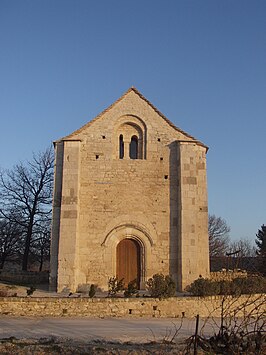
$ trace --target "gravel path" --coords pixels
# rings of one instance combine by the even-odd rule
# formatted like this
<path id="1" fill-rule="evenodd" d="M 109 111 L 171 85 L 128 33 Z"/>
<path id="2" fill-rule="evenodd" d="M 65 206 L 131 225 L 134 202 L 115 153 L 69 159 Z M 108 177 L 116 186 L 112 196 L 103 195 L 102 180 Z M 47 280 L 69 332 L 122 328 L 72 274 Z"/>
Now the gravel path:
<path id="1" fill-rule="evenodd" d="M 173 337 L 175 330 L 181 326 L 176 338 L 181 339 L 187 338 L 195 333 L 195 319 L 169 319 L 171 318 L 155 319 L 132 319 L 110 318 L 101 319 L 85 318 L 31 318 L 2 316 L 0 320 L 0 338 L 14 337 L 19 338 L 39 338 L 52 336 L 85 341 L 96 340 L 125 342 L 128 341 L 143 343 L 153 341 L 160 341 L 164 339 L 168 340 Z M 204 335 L 210 334 L 214 331 L 210 323 L 204 329 Z M 200 320 L 202 325 L 204 320 Z"/>

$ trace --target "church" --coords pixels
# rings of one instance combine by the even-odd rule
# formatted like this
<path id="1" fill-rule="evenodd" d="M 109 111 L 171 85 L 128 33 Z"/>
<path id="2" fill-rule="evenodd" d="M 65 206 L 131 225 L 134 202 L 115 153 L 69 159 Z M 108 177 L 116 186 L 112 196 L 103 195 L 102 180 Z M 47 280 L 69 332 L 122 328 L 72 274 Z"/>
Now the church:
<path id="1" fill-rule="evenodd" d="M 208 218 L 207 184 L 206 175 L 206 160 L 207 146 L 189 134 L 177 127 L 136 89 L 132 87 L 120 98 L 95 118 L 69 135 L 55 142 L 55 161 L 50 275 L 50 289 L 60 292 L 66 288 L 73 292 L 84 285 L 94 284 L 103 290 L 107 290 L 109 278 L 115 276 L 127 283 L 135 279 L 139 289 L 145 289 L 145 282 L 156 273 L 171 275 L 180 291 L 200 276 L 206 277 L 209 273 Z"/>

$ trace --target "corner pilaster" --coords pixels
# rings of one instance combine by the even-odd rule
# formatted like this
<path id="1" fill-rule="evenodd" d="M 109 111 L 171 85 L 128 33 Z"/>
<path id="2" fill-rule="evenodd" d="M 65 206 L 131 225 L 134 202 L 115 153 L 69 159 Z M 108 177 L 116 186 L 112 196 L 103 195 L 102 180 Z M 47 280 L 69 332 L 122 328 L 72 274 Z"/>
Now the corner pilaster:
<path id="1" fill-rule="evenodd" d="M 177 149 L 177 153 L 179 164 L 179 190 L 178 197 L 179 201 L 178 205 L 179 223 L 179 241 L 178 246 L 180 278 L 179 287 L 183 289 L 200 276 L 206 277 L 209 273 L 209 253 L 208 230 L 208 212 L 207 189 L 206 166 L 206 148 L 199 145 L 195 142 L 178 142 Z"/>
<path id="2" fill-rule="evenodd" d="M 79 255 L 78 250 L 78 227 L 79 205 L 79 191 L 80 147 L 80 141 L 64 141 L 63 165 L 62 174 L 62 192 L 59 239 L 60 238 L 58 257 L 58 293 L 66 287 L 72 291 L 76 291 L 76 280 L 78 264 L 78 259 Z"/>

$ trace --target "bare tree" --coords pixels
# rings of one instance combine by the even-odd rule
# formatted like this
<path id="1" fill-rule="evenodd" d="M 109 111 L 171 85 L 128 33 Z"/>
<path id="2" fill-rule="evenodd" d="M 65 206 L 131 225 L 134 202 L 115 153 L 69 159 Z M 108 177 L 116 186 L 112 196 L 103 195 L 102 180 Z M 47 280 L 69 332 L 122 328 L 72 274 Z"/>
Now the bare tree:
<path id="1" fill-rule="evenodd" d="M 230 228 L 227 224 L 225 220 L 220 217 L 216 217 L 215 215 L 209 215 L 208 225 L 209 241 L 209 245 L 210 255 L 211 257 L 216 256 L 224 256 L 229 246 L 229 236 Z"/>
<path id="2" fill-rule="evenodd" d="M 31 252 L 33 260 L 39 262 L 39 269 L 40 273 L 42 271 L 44 262 L 49 260 L 50 254 L 50 227 L 48 224 L 43 230 L 36 233 L 32 242 L 31 247 Z"/>
<path id="3" fill-rule="evenodd" d="M 24 239 L 24 245 L 22 265 L 22 270 L 27 270 L 30 247 L 35 233 L 39 231 L 42 224 L 47 222 L 51 217 L 52 188 L 53 182 L 53 151 L 51 147 L 43 152 L 38 154 L 34 154 L 32 160 L 24 164 L 22 163 L 15 165 L 13 169 L 0 173 L 0 197 L 2 201 L 2 206 L 0 206 L 0 215 L 13 223 L 17 224 L 21 227 Z"/>
<path id="4" fill-rule="evenodd" d="M 230 244 L 229 249 L 229 253 L 233 253 L 236 254 L 239 258 L 248 257 L 255 257 L 256 253 L 256 251 L 255 247 L 249 239 L 242 239 L 236 241 L 232 241 Z"/>
<path id="5" fill-rule="evenodd" d="M 13 260 L 14 257 L 17 257 L 21 248 L 21 236 L 22 234 L 20 226 L 18 224 L 10 222 L 9 220 L 4 218 L 0 220 L 0 268 L 1 270 L 4 266 L 5 262 L 9 260 Z"/>
<path id="6" fill-rule="evenodd" d="M 255 247 L 249 239 L 245 239 L 243 238 L 241 239 L 236 241 L 232 241 L 230 244 L 229 249 L 227 255 L 228 258 L 227 263 L 227 267 L 231 269 L 244 269 L 250 271 L 256 272 L 257 271 L 256 264 L 254 259 L 256 255 L 256 251 Z"/>
<path id="7" fill-rule="evenodd" d="M 265 354 L 266 346 L 266 338 L 265 329 L 266 323 L 265 310 L 266 294 L 246 295 L 244 296 L 240 294 L 233 297 L 229 295 L 224 295 L 215 300 L 213 309 L 210 311 L 210 315 L 205 319 L 199 336 L 196 332 L 194 336 L 190 337 L 187 342 L 186 354 L 191 354 L 194 347 L 194 354 L 197 354 L 197 346 L 207 354 Z M 207 325 L 216 331 L 210 336 L 204 336 L 204 329 Z M 221 315 L 215 317 L 217 310 Z M 202 298 L 202 304 L 204 304 L 204 298 Z"/>

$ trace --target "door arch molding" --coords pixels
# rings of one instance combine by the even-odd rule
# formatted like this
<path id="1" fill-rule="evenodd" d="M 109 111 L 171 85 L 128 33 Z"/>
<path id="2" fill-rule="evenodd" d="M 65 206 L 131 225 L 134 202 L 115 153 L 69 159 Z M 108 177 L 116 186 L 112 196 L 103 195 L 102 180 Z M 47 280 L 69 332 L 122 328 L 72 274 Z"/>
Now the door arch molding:
<path id="1" fill-rule="evenodd" d="M 139 225 L 127 223 L 125 223 L 117 226 L 116 226 L 109 231 L 105 237 L 101 245 L 106 246 L 110 245 L 113 241 L 113 239 L 122 238 L 126 235 L 128 236 L 132 235 L 132 237 L 141 240 L 146 244 L 151 246 L 155 245 L 152 239 L 146 229 Z"/>
<path id="2" fill-rule="evenodd" d="M 151 249 L 153 245 L 151 238 L 145 233 L 143 231 L 132 226 L 120 226 L 114 229 L 108 233 L 103 242 L 102 246 L 104 249 L 103 255 L 104 257 L 104 262 L 107 268 L 110 272 L 109 277 L 115 276 L 117 268 L 116 254 L 117 246 L 121 240 L 126 239 L 130 239 L 134 240 L 138 243 L 140 250 L 140 289 L 144 289 L 147 278 L 147 271 L 149 267 L 151 256 Z"/>

